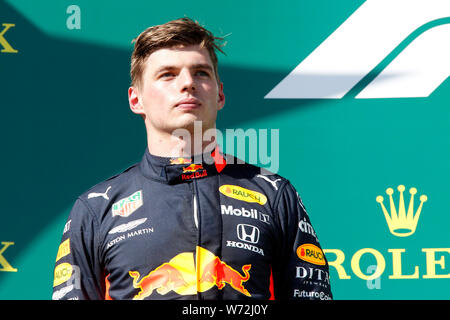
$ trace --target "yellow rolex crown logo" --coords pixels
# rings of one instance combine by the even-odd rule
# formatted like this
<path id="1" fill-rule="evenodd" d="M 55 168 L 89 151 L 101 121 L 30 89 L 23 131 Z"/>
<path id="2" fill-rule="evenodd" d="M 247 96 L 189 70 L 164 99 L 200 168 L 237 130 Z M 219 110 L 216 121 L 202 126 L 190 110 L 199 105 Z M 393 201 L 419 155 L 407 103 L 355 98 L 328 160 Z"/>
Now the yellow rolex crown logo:
<path id="1" fill-rule="evenodd" d="M 394 235 L 400 237 L 406 237 L 411 235 L 415 232 L 422 208 L 423 203 L 427 201 L 427 195 L 420 195 L 420 203 L 415 213 L 414 212 L 414 197 L 417 193 L 417 189 L 413 187 L 408 190 L 411 195 L 410 200 L 407 212 L 406 212 L 403 192 L 405 191 L 405 186 L 399 185 L 397 189 L 400 193 L 398 211 L 395 205 L 393 197 L 394 190 L 391 188 L 386 189 L 386 193 L 389 197 L 390 201 L 390 216 L 383 202 L 384 200 L 382 196 L 377 196 L 376 200 L 381 206 L 383 212 L 390 231 Z"/>

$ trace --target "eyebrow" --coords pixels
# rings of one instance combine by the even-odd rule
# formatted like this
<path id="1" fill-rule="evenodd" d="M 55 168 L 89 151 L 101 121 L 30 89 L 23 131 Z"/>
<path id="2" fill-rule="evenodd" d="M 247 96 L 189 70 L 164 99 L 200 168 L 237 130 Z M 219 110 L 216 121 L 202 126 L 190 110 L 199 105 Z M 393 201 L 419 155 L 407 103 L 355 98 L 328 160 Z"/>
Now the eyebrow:
<path id="1" fill-rule="evenodd" d="M 207 69 L 211 71 L 212 73 L 213 69 L 209 64 L 196 64 L 192 66 L 192 68 L 197 69 Z"/>
<path id="2" fill-rule="evenodd" d="M 179 68 L 173 65 L 164 65 L 162 66 L 161 66 L 156 70 L 154 74 L 159 74 L 160 72 L 177 69 Z M 200 63 L 199 64 L 195 64 L 189 67 L 192 69 L 206 69 L 210 71 L 211 72 L 213 72 L 213 68 L 208 64 L 204 64 Z"/>

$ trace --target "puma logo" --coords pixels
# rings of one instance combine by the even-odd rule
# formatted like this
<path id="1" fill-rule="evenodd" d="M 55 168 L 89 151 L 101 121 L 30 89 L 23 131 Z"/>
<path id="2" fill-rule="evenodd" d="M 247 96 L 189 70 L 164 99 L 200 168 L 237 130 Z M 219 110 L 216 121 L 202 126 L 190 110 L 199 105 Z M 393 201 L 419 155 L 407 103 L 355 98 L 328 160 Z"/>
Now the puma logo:
<path id="1" fill-rule="evenodd" d="M 273 181 L 271 180 L 266 176 L 259 174 L 256 176 L 259 177 L 267 181 L 272 184 L 272 186 L 276 189 L 274 190 L 278 190 L 277 182 L 283 180 L 281 179 L 277 179 Z"/>
<path id="2" fill-rule="evenodd" d="M 109 186 L 104 193 L 94 193 L 96 192 L 90 193 L 88 195 L 88 199 L 94 198 L 96 197 L 100 197 L 100 196 L 104 198 L 105 200 L 109 200 L 109 198 L 107 194 L 110 189 L 111 189 L 111 186 Z"/>

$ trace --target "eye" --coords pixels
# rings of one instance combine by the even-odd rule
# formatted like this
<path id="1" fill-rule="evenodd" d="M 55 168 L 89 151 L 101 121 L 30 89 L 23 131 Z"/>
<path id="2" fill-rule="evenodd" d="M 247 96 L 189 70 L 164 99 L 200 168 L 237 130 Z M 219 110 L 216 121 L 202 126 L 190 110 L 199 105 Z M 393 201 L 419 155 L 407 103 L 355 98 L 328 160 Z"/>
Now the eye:
<path id="1" fill-rule="evenodd" d="M 203 77 L 207 77 L 211 76 L 209 74 L 209 72 L 202 70 L 197 70 L 195 73 L 195 75 Z"/>
<path id="2" fill-rule="evenodd" d="M 168 78 L 173 77 L 176 75 L 172 72 L 164 72 L 166 73 L 162 73 L 159 77 L 160 78 Z"/>

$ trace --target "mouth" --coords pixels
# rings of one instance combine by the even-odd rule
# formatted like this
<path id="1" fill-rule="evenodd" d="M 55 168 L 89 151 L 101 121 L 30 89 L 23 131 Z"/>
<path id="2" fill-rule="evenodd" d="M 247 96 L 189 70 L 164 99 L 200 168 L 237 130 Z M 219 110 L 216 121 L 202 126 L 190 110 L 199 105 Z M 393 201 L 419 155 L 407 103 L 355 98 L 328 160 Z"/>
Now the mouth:
<path id="1" fill-rule="evenodd" d="M 177 102 L 175 105 L 176 108 L 186 110 L 190 110 L 199 108 L 201 105 L 200 101 L 198 99 L 194 98 L 186 98 Z"/>

